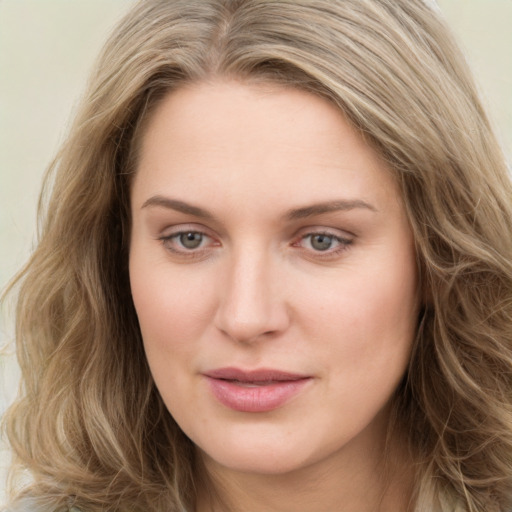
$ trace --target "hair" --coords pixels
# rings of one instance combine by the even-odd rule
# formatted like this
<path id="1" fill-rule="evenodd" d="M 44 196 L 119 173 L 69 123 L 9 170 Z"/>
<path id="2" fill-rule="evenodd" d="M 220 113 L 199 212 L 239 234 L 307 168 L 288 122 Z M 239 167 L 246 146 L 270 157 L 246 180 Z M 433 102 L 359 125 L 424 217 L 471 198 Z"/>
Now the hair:
<path id="1" fill-rule="evenodd" d="M 5 428 L 15 456 L 15 475 L 28 469 L 33 478 L 25 492 L 59 511 L 75 504 L 86 510 L 175 511 L 192 510 L 200 476 L 191 441 L 180 431 L 158 394 L 146 362 L 128 279 L 130 182 L 137 166 L 138 146 L 147 118 L 167 93 L 182 86 L 219 77 L 270 82 L 311 92 L 330 100 L 389 165 L 396 176 L 415 239 L 423 307 L 409 368 L 394 398 L 392 426 L 400 426 L 416 466 L 415 511 L 504 511 L 512 506 L 512 190 L 504 158 L 490 126 L 464 58 L 439 13 L 423 0 L 147 0 L 137 3 L 114 31 L 100 58 L 67 141 L 50 167 L 40 205 L 39 245 L 15 282 L 18 295 L 16 333 L 18 356 L 22 372 L 22 394 L 5 416 Z"/>

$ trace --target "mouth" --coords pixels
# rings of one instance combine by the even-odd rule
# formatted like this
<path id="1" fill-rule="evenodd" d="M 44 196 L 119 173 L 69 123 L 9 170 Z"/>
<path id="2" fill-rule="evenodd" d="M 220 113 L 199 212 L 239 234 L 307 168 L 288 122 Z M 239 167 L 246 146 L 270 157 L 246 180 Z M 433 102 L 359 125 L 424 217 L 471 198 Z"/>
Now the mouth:
<path id="1" fill-rule="evenodd" d="M 263 369 L 247 371 L 235 368 L 221 368 L 203 373 L 208 383 L 211 391 L 215 398 L 223 405 L 235 411 L 255 413 L 260 412 L 267 412 L 283 406 L 303 390 L 313 378 L 307 375 L 292 373 L 271 369 Z"/>

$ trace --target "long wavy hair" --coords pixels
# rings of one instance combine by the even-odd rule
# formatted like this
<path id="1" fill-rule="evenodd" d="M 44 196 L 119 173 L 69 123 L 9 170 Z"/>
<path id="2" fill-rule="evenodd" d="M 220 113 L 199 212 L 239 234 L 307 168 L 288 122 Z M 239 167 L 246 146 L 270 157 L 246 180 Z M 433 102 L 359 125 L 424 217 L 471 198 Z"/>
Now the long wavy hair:
<path id="1" fill-rule="evenodd" d="M 276 82 L 330 99 L 395 172 L 415 239 L 424 307 L 408 370 L 395 396 L 391 428 L 400 427 L 416 466 L 415 512 L 504 511 L 512 506 L 512 190 L 503 154 L 493 134 L 464 59 L 440 16 L 425 0 L 145 0 L 136 4 L 115 30 L 102 53 L 67 141 L 50 167 L 40 206 L 41 225 L 37 249 L 14 283 L 17 294 L 17 350 L 22 373 L 23 393 L 5 416 L 5 428 L 15 456 L 14 475 L 31 474 L 31 482 L 24 492 L 53 511 L 76 505 L 88 511 L 192 511 L 200 477 L 192 446 L 165 408 L 148 370 L 130 291 L 127 267 L 130 225 L 129 194 L 145 120 L 165 94 L 185 84 L 220 76 Z"/>

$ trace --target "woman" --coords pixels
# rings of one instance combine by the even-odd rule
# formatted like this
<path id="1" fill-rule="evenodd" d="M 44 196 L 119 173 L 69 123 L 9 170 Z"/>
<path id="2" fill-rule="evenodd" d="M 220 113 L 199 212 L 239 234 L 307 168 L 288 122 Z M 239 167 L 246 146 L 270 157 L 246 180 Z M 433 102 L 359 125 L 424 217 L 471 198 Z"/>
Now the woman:
<path id="1" fill-rule="evenodd" d="M 503 511 L 512 509 L 511 357 L 512 259 L 510 185 L 503 157 L 488 124 L 463 59 L 436 13 L 422 0 L 172 0 L 137 3 L 106 45 L 69 138 L 52 168 L 52 186 L 39 246 L 20 277 L 17 335 L 25 392 L 6 417 L 6 426 L 19 469 L 28 468 L 34 478 L 13 510 L 79 510 L 294 511 Z"/>

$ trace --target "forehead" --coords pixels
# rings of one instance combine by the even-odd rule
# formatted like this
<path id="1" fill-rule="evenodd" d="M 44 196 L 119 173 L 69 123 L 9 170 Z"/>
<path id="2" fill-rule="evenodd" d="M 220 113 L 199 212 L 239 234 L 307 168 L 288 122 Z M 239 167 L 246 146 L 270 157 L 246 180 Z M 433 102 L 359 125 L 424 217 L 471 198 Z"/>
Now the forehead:
<path id="1" fill-rule="evenodd" d="M 325 99 L 297 89 L 265 84 L 250 84 L 233 81 L 218 81 L 190 85 L 171 92 L 152 113 L 142 138 L 140 158 L 134 188 L 134 200 L 140 202 L 151 193 L 192 196 L 202 201 L 225 203 L 226 198 L 245 200 L 263 199 L 273 204 L 286 198 L 291 202 L 302 203 L 337 199 L 343 196 L 355 196 L 359 199 L 385 202 L 398 197 L 398 191 L 391 172 L 378 155 L 348 123 L 339 109 Z"/>

